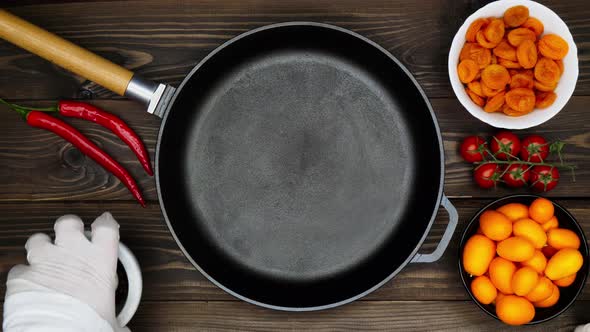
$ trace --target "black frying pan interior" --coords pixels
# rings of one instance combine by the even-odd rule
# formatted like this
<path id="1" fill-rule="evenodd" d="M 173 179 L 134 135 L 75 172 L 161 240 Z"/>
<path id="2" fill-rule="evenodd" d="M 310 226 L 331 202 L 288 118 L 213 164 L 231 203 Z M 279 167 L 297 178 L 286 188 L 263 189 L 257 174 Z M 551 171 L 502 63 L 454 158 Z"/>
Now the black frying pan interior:
<path id="1" fill-rule="evenodd" d="M 256 32 L 234 41 L 213 55 L 187 78 L 165 119 L 158 148 L 158 178 L 165 215 L 182 247 L 200 269 L 225 289 L 249 300 L 276 307 L 301 308 L 329 306 L 360 295 L 398 272 L 420 243 L 432 219 L 441 187 L 442 159 L 437 129 L 427 102 L 411 78 L 383 50 L 356 36 L 333 28 L 303 24 L 281 26 Z"/>

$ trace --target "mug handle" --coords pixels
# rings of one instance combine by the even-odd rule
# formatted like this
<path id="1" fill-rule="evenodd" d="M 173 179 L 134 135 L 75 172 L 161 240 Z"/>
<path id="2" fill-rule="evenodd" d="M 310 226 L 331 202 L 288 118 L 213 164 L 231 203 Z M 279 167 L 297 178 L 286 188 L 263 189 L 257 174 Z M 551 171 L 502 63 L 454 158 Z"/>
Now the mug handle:
<path id="1" fill-rule="evenodd" d="M 125 327 L 136 312 L 142 296 L 143 282 L 140 265 L 138 261 L 132 252 L 127 246 L 120 242 L 118 243 L 118 259 L 121 263 L 127 275 L 128 287 L 128 294 L 124 305 L 117 317 L 118 322 L 120 327 Z M 87 230 L 84 232 L 87 238 L 91 239 L 91 232 Z"/>
<path id="2" fill-rule="evenodd" d="M 451 240 L 455 230 L 458 223 L 458 213 L 456 209 L 446 196 L 443 194 L 441 201 L 441 206 L 447 211 L 449 219 L 447 227 L 436 249 L 432 253 L 428 254 L 416 254 L 411 261 L 411 263 L 431 263 L 436 261 L 440 259 L 444 253 L 449 244 Z"/>
<path id="3" fill-rule="evenodd" d="M 142 294 L 143 282 L 140 266 L 136 258 L 129 248 L 120 242 L 118 250 L 118 258 L 125 270 L 127 276 L 128 286 L 128 291 L 127 298 L 123 307 L 117 317 L 117 321 L 121 327 L 125 327 L 136 312 L 140 302 Z"/>

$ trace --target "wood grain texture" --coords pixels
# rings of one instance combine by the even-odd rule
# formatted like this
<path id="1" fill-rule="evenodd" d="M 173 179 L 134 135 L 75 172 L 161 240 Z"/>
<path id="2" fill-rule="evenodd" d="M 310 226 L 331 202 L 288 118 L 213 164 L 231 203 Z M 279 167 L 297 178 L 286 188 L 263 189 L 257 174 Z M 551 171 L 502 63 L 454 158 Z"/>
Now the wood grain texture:
<path id="1" fill-rule="evenodd" d="M 167 228 L 158 207 L 153 205 L 146 209 L 139 208 L 133 203 L 89 202 L 41 202 L 33 205 L 24 203 L 0 203 L 0 280 L 5 280 L 7 272 L 13 265 L 25 262 L 24 244 L 29 236 L 36 232 L 52 233 L 53 224 L 56 218 L 67 213 L 73 213 L 82 217 L 88 225 L 103 211 L 109 210 L 121 224 L 121 238 L 137 256 L 142 268 L 144 279 L 144 301 L 194 301 L 198 300 L 217 301 L 237 301 L 207 280 L 194 269 L 178 248 Z M 469 298 L 462 285 L 458 272 L 458 243 L 465 225 L 477 211 L 490 200 L 453 200 L 458 209 L 460 217 L 458 226 L 449 247 L 440 261 L 429 264 L 410 264 L 394 279 L 360 301 L 385 300 L 427 301 L 458 300 L 468 300 Z M 590 231 L 590 200 L 559 200 L 579 221 L 584 229 Z M 434 250 L 446 227 L 447 217 L 445 211 L 441 210 L 420 252 L 429 252 Z M 580 299 L 590 300 L 590 287 L 586 287 Z M 4 283 L 0 281 L 0 299 L 4 294 Z"/>
<path id="2" fill-rule="evenodd" d="M 357 302 L 331 310 L 307 313 L 294 313 L 271 311 L 240 302 L 143 302 L 130 326 L 133 331 L 193 331 L 197 330 L 210 331 L 332 331 L 509 331 L 516 330 L 488 316 L 475 305 L 466 301 L 457 302 L 376 301 L 372 302 Z M 572 331 L 576 325 L 586 323 L 590 313 L 590 302 L 579 302 L 559 317 L 542 325 L 518 328 L 519 331 Z"/>
<path id="3" fill-rule="evenodd" d="M 513 331 L 517 329 L 503 324 L 488 316 L 472 303 L 465 301 L 429 301 L 425 302 L 413 301 L 383 301 L 357 302 L 331 310 L 307 313 L 295 313 L 272 311 L 241 302 L 181 301 L 170 302 L 152 301 L 143 301 L 129 325 L 132 331 L 148 332 L 153 331 L 187 332 L 192 331 L 301 331 L 305 330 L 321 332 L 342 331 L 479 331 L 484 332 Z M 517 327 L 519 331 L 555 332 L 562 331 L 572 331 L 578 325 L 587 323 L 587 318 L 590 314 L 590 301 L 580 301 L 554 320 L 535 326 Z M 0 312 L 3 306 L 0 302 Z"/>
<path id="4" fill-rule="evenodd" d="M 504 189 L 480 190 L 472 184 L 470 166 L 460 160 L 456 151 L 462 137 L 474 134 L 490 136 L 495 130 L 471 117 L 454 98 L 447 76 L 446 63 L 451 40 L 464 19 L 489 0 L 371 0 L 360 2 L 356 0 L 224 0 L 148 1 L 10 0 L 1 2 L 1 7 L 155 81 L 177 85 L 198 61 L 223 42 L 245 31 L 268 24 L 287 21 L 318 21 L 348 28 L 370 38 L 386 48 L 411 70 L 430 98 L 442 131 L 446 155 L 445 190 L 459 210 L 460 220 L 450 245 L 440 261 L 430 264 L 410 264 L 394 279 L 363 299 L 333 310 L 308 313 L 289 313 L 266 310 L 240 301 L 220 290 L 194 269 L 179 249 L 168 230 L 158 205 L 154 179 L 147 176 L 131 151 L 114 135 L 97 125 L 78 120 L 67 120 L 121 162 L 133 175 L 149 201 L 147 209 L 140 208 L 118 180 L 66 142 L 48 132 L 28 127 L 17 115 L 0 106 L 0 299 L 4 296 L 6 274 L 13 265 L 25 262 L 24 242 L 34 232 L 51 233 L 55 218 L 67 213 L 79 214 L 88 224 L 103 211 L 111 211 L 121 224 L 121 238 L 139 258 L 144 278 L 144 298 L 130 326 L 133 331 L 254 331 L 417 330 L 499 331 L 513 330 L 487 316 L 471 302 L 461 283 L 457 269 L 459 235 L 473 214 L 493 198 L 518 191 Z M 567 174 L 562 174 L 562 182 L 551 194 L 580 221 L 588 237 L 590 228 L 590 127 L 587 107 L 590 103 L 590 26 L 588 22 L 590 7 L 586 0 L 542 0 L 545 4 L 558 13 L 569 26 L 579 49 L 580 75 L 574 97 L 560 114 L 546 124 L 518 134 L 537 133 L 567 142 L 566 159 L 579 166 L 575 184 Z M 98 86 L 5 42 L 0 40 L 0 97 L 20 100 L 23 104 L 50 105 L 58 98 L 94 98 L 93 103 L 121 117 L 143 138 L 153 159 L 160 120 L 145 113 L 144 106 L 120 98 Z M 590 321 L 590 287 L 586 287 L 579 299 L 570 310 L 549 323 L 521 329 L 527 331 L 571 331 L 575 325 Z M 446 214 L 442 209 L 421 250 L 427 253 L 435 248 L 446 226 Z"/>
<path id="5" fill-rule="evenodd" d="M 126 188 L 113 176 L 64 140 L 49 132 L 27 126 L 17 114 L 0 104 L 0 201 L 125 200 L 133 199 Z M 514 190 L 501 187 L 497 189 L 483 190 L 476 187 L 473 182 L 471 165 L 462 161 L 457 152 L 459 144 L 466 135 L 480 134 L 489 138 L 495 130 L 469 115 L 456 99 L 431 99 L 442 131 L 446 158 L 445 193 L 451 197 L 494 197 L 517 192 L 525 192 L 529 189 Z M 524 136 L 529 133 L 543 134 L 550 140 L 560 139 L 568 143 L 564 156 L 567 161 L 578 165 L 577 181 L 573 182 L 571 175 L 564 171 L 560 184 L 548 195 L 555 197 L 588 197 L 590 193 L 587 189 L 590 184 L 590 122 L 586 121 L 588 114 L 587 106 L 590 102 L 590 97 L 574 97 L 562 112 L 550 121 L 531 130 L 519 131 L 519 135 Z M 128 169 L 137 181 L 147 200 L 157 201 L 154 178 L 147 176 L 129 148 L 110 131 L 87 121 L 66 119 L 72 124 L 112 155 Z M 92 102 L 121 117 L 143 138 L 153 161 L 160 120 L 146 113 L 139 103 L 121 100 L 103 100 Z M 47 106 L 52 102 L 39 103 L 24 100 L 23 104 Z"/>
<path id="6" fill-rule="evenodd" d="M 299 0 L 275 1 L 255 0 L 195 1 L 135 1 L 54 3 L 30 6 L 18 6 L 10 4 L 9 10 L 29 21 L 93 51 L 150 79 L 177 86 L 194 65 L 208 53 L 225 41 L 245 31 L 268 24 L 287 21 L 316 21 L 342 26 L 366 36 L 386 48 L 412 72 L 429 97 L 452 97 L 452 93 L 447 74 L 447 55 L 453 37 L 465 18 L 489 1 L 428 0 L 424 1 L 388 0 L 355 1 Z M 94 84 L 74 76 L 39 58 L 4 42 L 0 42 L 0 76 L 7 78 L 0 81 L 1 96 L 22 99 L 49 99 L 59 97 L 93 96 L 99 98 L 113 98 L 112 93 Z M 587 21 L 590 11 L 586 0 L 542 1 L 559 14 L 568 25 L 577 43 L 580 63 L 580 75 L 575 94 L 590 95 L 590 44 L 585 42 L 590 31 Z"/>
<path id="7" fill-rule="evenodd" d="M 60 37 L 18 17 L 7 11 L 0 9 L 0 37 L 13 44 L 45 59 L 65 69 L 94 82 L 120 95 L 124 95 L 133 73 L 127 69 L 122 67 Z"/>

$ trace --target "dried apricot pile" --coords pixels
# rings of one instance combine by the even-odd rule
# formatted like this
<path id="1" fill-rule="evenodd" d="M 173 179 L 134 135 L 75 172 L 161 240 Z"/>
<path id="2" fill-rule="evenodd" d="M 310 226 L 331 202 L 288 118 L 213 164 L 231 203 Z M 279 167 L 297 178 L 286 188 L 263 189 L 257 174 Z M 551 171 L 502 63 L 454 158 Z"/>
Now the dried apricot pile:
<path id="1" fill-rule="evenodd" d="M 557 96 L 554 91 L 563 72 L 563 60 L 569 49 L 567 42 L 562 38 L 554 34 L 543 34 L 544 28 L 543 23 L 537 19 L 529 16 L 529 9 L 525 6 L 519 5 L 506 10 L 502 18 L 493 17 L 476 19 L 469 27 L 466 33 L 466 42 L 461 51 L 457 70 L 460 81 L 465 84 L 467 93 L 473 102 L 489 113 L 500 112 L 510 116 L 520 116 L 530 113 L 536 108 L 541 109 L 549 107 L 556 100 Z"/>
<path id="2" fill-rule="evenodd" d="M 473 277 L 470 288 L 476 300 L 483 304 L 494 304 L 497 316 L 505 323 L 511 325 L 523 325 L 533 320 L 536 308 L 545 308 L 553 306 L 558 302 L 560 295 L 559 287 L 568 287 L 574 283 L 578 272 L 585 261 L 579 250 L 581 243 L 577 234 L 571 230 L 559 227 L 559 223 L 554 213 L 554 204 L 546 198 L 538 198 L 529 206 L 518 203 L 509 203 L 495 210 L 487 210 L 480 215 L 477 233 L 469 238 L 462 251 L 462 263 L 465 271 Z"/>

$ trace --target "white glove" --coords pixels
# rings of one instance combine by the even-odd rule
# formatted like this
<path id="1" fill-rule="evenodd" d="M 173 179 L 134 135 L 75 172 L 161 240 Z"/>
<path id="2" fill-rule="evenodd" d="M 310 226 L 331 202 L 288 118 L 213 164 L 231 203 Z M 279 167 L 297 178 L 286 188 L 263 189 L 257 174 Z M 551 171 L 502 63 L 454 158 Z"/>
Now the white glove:
<path id="1" fill-rule="evenodd" d="M 590 323 L 589 324 L 583 325 L 581 325 L 576 327 L 574 332 L 590 332 Z"/>
<path id="2" fill-rule="evenodd" d="M 54 227 L 56 236 L 54 245 L 46 234 L 39 233 L 30 237 L 25 245 L 29 265 L 18 265 L 12 268 L 8 275 L 4 312 L 3 330 L 7 332 L 34 331 L 130 331 L 118 324 L 115 311 L 115 293 L 118 283 L 116 271 L 119 236 L 119 226 L 110 213 L 106 212 L 92 223 L 92 237 L 90 241 L 84 234 L 84 225 L 81 219 L 74 215 L 66 215 L 59 218 Z"/>

